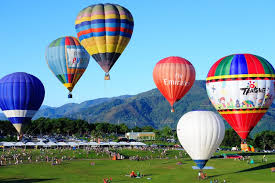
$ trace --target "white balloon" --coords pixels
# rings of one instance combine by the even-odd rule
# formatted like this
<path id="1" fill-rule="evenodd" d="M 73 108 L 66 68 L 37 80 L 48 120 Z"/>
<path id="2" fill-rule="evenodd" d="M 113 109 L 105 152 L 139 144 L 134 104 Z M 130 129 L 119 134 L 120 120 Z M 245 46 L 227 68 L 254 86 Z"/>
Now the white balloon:
<path id="1" fill-rule="evenodd" d="M 185 114 L 181 117 L 177 125 L 177 135 L 180 142 L 183 147 L 193 160 L 195 161 L 199 168 L 203 168 L 208 160 L 218 148 L 224 138 L 225 130 L 224 122 L 219 115 L 211 111 L 193 111 Z"/>

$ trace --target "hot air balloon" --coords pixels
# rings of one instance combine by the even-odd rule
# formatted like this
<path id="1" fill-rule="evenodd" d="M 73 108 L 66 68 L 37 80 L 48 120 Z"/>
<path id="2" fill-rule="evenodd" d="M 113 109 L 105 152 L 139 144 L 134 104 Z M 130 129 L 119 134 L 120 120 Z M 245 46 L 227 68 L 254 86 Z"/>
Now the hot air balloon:
<path id="1" fill-rule="evenodd" d="M 109 72 L 117 60 L 124 50 L 130 40 L 133 31 L 134 23 L 133 18 L 129 10 L 119 5 L 115 4 L 95 4 L 87 7 L 80 11 L 76 19 L 75 24 L 77 35 L 81 43 L 91 56 L 92 56 L 105 72 L 105 80 L 110 80 Z"/>
<path id="2" fill-rule="evenodd" d="M 177 125 L 177 135 L 180 142 L 183 147 L 201 170 L 217 149 L 221 143 L 224 137 L 225 131 L 225 127 L 223 121 L 219 115 L 211 111 L 192 111 L 183 115 L 180 119 Z"/>
<path id="3" fill-rule="evenodd" d="M 271 64 L 265 59 L 259 56 L 250 54 L 234 54 L 222 58 L 215 63 L 211 68 L 207 76 L 206 85 L 207 92 L 210 100 L 216 109 L 238 134 L 244 143 L 250 131 L 256 126 L 256 125 L 266 112 L 274 99 L 274 87 L 275 71 Z"/>
<path id="4" fill-rule="evenodd" d="M 90 56 L 86 51 L 80 44 L 77 38 L 69 36 L 65 36 L 67 37 L 62 37 L 55 40 L 46 48 L 46 60 L 50 69 L 53 73 L 59 80 L 69 91 L 68 99 L 73 97 L 71 93 L 74 87 L 85 71 L 89 63 Z"/>
<path id="5" fill-rule="evenodd" d="M 41 81 L 36 77 L 30 74 L 22 72 L 18 72 L 7 75 L 0 80 L 0 107 L 5 115 L 13 125 L 16 129 L 20 136 L 22 134 L 21 129 L 22 125 L 28 123 L 38 110 L 43 102 L 45 93 L 44 87 Z"/>
<path id="6" fill-rule="evenodd" d="M 180 100 L 189 90 L 192 86 L 195 80 L 195 70 L 192 64 L 187 60 L 183 58 L 179 57 L 168 57 L 159 61 L 155 66 L 153 72 L 153 78 L 156 85 L 159 90 L 166 99 L 167 99 L 171 106 L 171 112 L 174 112 L 174 106 L 173 108 L 174 103 Z"/>

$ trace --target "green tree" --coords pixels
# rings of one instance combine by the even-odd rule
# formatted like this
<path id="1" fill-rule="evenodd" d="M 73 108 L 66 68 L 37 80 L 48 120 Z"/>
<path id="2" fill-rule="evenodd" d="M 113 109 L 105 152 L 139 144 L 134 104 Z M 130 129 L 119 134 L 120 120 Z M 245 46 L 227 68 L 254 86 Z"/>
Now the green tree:
<path id="1" fill-rule="evenodd" d="M 254 139 L 254 146 L 258 148 L 266 150 L 275 148 L 275 132 L 271 131 L 264 131 L 262 132 L 258 134 L 257 133 Z"/>
<path id="2" fill-rule="evenodd" d="M 164 138 L 166 140 L 172 137 L 173 136 L 173 132 L 171 128 L 169 126 L 165 126 L 161 131 L 161 135 L 163 139 Z"/>
<path id="3" fill-rule="evenodd" d="M 151 126 L 146 126 L 142 127 L 142 132 L 153 132 L 154 128 Z"/>
<path id="4" fill-rule="evenodd" d="M 132 127 L 133 132 L 142 132 L 142 128 L 137 126 L 136 125 L 133 129 Z"/>
<path id="5" fill-rule="evenodd" d="M 153 132 L 155 133 L 155 140 L 159 141 L 159 140 L 163 139 L 162 138 L 160 130 L 155 129 Z"/>
<path id="6" fill-rule="evenodd" d="M 124 124 L 120 124 L 119 127 L 119 131 L 117 132 L 121 134 L 125 134 L 125 133 L 130 131 L 128 127 L 123 123 Z"/>
<path id="7" fill-rule="evenodd" d="M 221 146 L 227 146 L 229 147 L 240 146 L 241 141 L 240 138 L 236 132 L 233 129 L 229 129 L 225 131 L 225 135 L 223 140 L 221 144 Z"/>

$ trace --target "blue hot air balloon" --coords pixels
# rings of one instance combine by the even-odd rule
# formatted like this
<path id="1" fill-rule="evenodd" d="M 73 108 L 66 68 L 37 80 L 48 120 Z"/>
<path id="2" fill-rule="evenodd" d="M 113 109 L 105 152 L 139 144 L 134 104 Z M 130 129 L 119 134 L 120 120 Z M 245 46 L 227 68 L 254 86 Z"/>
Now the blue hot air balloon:
<path id="1" fill-rule="evenodd" d="M 22 72 L 16 72 L 3 77 L 0 81 L 0 107 L 5 115 L 13 125 L 16 129 L 19 134 L 22 134 L 21 129 L 22 125 L 29 122 L 34 115 L 40 107 L 44 99 L 45 93 L 44 87 L 41 81 L 36 77 L 32 75 Z"/>

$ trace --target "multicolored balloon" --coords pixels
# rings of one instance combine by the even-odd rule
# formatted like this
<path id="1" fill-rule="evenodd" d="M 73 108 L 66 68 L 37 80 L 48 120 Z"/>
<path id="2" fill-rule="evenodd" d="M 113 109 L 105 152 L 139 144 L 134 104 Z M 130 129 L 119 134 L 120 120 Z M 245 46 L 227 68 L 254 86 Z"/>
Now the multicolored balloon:
<path id="1" fill-rule="evenodd" d="M 207 92 L 210 100 L 216 109 L 238 134 L 244 142 L 250 132 L 256 125 L 266 112 L 273 101 L 275 92 L 274 86 L 275 78 L 275 72 L 273 66 L 265 59 L 259 56 L 250 54 L 234 54 L 222 58 L 215 63 L 211 68 L 207 76 L 206 85 Z"/>
<path id="2" fill-rule="evenodd" d="M 105 80 L 110 80 L 109 72 L 115 63 L 126 47 L 132 35 L 134 24 L 133 18 L 129 10 L 119 5 L 115 4 L 95 4 L 87 7 L 80 11 L 76 19 L 75 24 L 77 35 L 81 43 L 91 56 L 92 56 L 105 72 Z"/>
<path id="3" fill-rule="evenodd" d="M 38 110 L 40 107 L 44 99 L 45 93 L 44 87 L 41 81 L 36 77 L 30 74 L 22 72 L 17 72 L 8 75 L 4 77 L 0 81 L 0 107 L 5 115 L 13 125 L 16 129 L 19 134 L 22 134 L 21 129 L 22 125 L 28 123 Z"/>
<path id="4" fill-rule="evenodd" d="M 201 170 L 217 149 L 222 142 L 225 132 L 225 128 L 224 123 L 220 116 L 211 111 L 192 111 L 183 115 L 180 119 L 177 125 L 177 135 L 180 142 L 183 147 L 190 156 L 195 162 Z"/>
<path id="5" fill-rule="evenodd" d="M 159 90 L 166 99 L 167 99 L 171 106 L 171 112 L 175 112 L 173 107 L 174 103 L 178 101 L 189 91 L 193 84 L 195 80 L 195 70 L 192 64 L 187 60 L 183 58 L 179 57 L 168 57 L 159 61 L 155 66 L 153 72 L 153 78 L 156 85 Z"/>
<path id="6" fill-rule="evenodd" d="M 53 73 L 59 80 L 70 92 L 68 98 L 73 98 L 71 93 L 74 87 L 85 71 L 89 63 L 90 55 L 86 51 L 80 44 L 77 38 L 69 36 L 65 36 L 67 37 L 62 37 L 55 40 L 46 48 L 46 60 L 50 69 Z"/>

